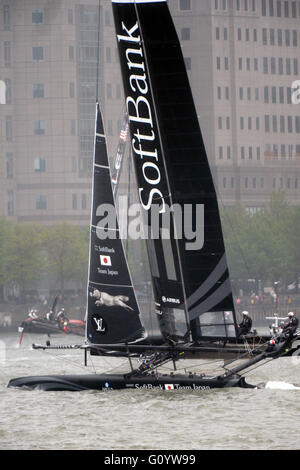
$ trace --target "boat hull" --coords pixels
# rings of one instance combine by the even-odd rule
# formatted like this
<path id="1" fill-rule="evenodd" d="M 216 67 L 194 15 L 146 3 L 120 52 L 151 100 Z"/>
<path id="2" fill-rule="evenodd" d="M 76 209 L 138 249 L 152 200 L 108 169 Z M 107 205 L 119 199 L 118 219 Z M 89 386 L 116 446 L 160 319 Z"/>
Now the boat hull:
<path id="1" fill-rule="evenodd" d="M 42 319 L 25 319 L 20 327 L 24 329 L 24 333 L 50 334 L 59 334 L 63 333 L 67 334 L 71 333 L 76 335 L 83 336 L 85 335 L 85 322 L 78 320 L 69 320 L 66 326 L 60 327 L 57 322 L 52 322 Z"/>
<path id="2" fill-rule="evenodd" d="M 145 389 L 158 390 L 180 390 L 195 391 L 208 390 L 218 388 L 238 387 L 245 388 L 257 388 L 246 383 L 243 377 L 237 376 L 233 376 L 229 378 L 223 378 L 205 376 L 165 375 L 136 375 L 134 376 L 118 374 L 113 375 L 109 374 L 91 374 L 93 375 L 39 376 L 23 377 L 10 380 L 8 387 L 15 387 L 48 391 L 58 391 L 113 390 L 128 389 L 141 390 Z"/>

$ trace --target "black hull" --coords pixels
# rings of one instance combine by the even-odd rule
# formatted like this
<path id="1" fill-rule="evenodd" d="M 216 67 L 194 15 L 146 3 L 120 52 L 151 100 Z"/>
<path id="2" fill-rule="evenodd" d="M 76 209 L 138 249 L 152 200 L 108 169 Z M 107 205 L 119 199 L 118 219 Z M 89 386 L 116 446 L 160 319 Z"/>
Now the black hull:
<path id="1" fill-rule="evenodd" d="M 243 377 L 237 376 L 233 376 L 228 378 L 220 377 L 173 375 L 175 376 L 165 375 L 156 376 L 152 375 L 140 375 L 130 376 L 119 374 L 114 375 L 104 374 L 95 374 L 91 375 L 49 376 L 41 376 L 23 377 L 10 380 L 8 387 L 23 387 L 27 389 L 35 389 L 47 391 L 66 391 L 105 390 L 117 390 L 126 389 L 139 390 L 143 389 L 162 390 L 178 390 L 197 391 L 231 387 L 252 388 L 257 388 L 246 383 Z"/>

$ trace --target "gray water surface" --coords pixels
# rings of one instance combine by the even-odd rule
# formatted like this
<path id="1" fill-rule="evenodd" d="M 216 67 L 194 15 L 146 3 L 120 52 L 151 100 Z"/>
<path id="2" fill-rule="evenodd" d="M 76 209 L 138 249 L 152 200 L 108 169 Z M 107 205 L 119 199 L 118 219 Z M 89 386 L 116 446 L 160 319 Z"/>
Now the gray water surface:
<path id="1" fill-rule="evenodd" d="M 126 371 L 127 360 L 112 358 L 90 358 L 88 368 L 83 368 L 83 351 L 36 351 L 31 348 L 32 342 L 45 344 L 46 335 L 24 335 L 22 346 L 18 347 L 18 334 L 0 335 L 0 449 L 55 449 L 132 450 L 137 449 L 156 450 L 253 449 L 300 449 L 299 419 L 300 415 L 300 390 L 284 390 L 279 383 L 275 389 L 241 389 L 237 388 L 206 391 L 191 391 L 131 390 L 96 392 L 92 391 L 76 392 L 49 392 L 7 388 L 8 381 L 12 378 L 29 375 L 91 373 L 117 370 L 121 364 Z M 280 381 L 284 387 L 288 383 L 300 385 L 300 357 L 278 359 L 253 370 L 247 377 L 247 382 L 254 384 L 271 381 Z M 52 344 L 81 343 L 83 338 L 62 335 L 51 338 Z M 214 371 L 215 363 L 207 360 L 202 363 L 206 372 Z M 200 362 L 193 360 L 188 365 L 188 370 L 195 370 Z"/>

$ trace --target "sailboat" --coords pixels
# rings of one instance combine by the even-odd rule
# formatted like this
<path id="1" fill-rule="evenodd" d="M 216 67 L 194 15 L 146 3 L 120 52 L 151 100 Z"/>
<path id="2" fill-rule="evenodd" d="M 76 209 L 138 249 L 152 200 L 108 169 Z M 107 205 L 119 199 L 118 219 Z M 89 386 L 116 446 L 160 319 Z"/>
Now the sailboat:
<path id="1" fill-rule="evenodd" d="M 112 0 L 131 140 L 132 157 L 136 178 L 150 268 L 154 299 L 151 320 L 158 327 L 152 330 L 143 319 L 124 247 L 117 215 L 103 123 L 99 104 L 96 105 L 95 145 L 93 175 L 93 195 L 90 230 L 90 255 L 87 300 L 86 343 L 67 347 L 84 349 L 86 361 L 88 350 L 93 355 L 128 356 L 130 369 L 127 373 L 23 377 L 11 380 L 8 386 L 36 388 L 47 390 L 69 390 L 143 388 L 203 390 L 227 387 L 256 387 L 246 382 L 241 372 L 254 364 L 290 353 L 294 350 L 293 343 L 300 337 L 296 334 L 273 339 L 248 360 L 220 374 L 212 375 L 191 372 L 177 373 L 176 364 L 182 359 L 191 357 L 200 358 L 202 354 L 216 349 L 215 342 L 233 340 L 237 338 L 237 324 L 216 193 L 177 35 L 165 0 Z M 160 368 L 167 363 L 174 364 L 174 372 L 162 373 Z M 34 345 L 34 348 L 48 349 L 56 346 Z M 139 364 L 135 369 L 131 360 L 139 357 Z"/>

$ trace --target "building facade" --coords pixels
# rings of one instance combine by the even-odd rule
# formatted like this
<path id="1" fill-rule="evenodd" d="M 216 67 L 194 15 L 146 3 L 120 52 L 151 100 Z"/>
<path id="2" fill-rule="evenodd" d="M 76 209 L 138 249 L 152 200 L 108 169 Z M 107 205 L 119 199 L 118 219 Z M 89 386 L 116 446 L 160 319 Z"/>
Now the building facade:
<path id="1" fill-rule="evenodd" d="M 1 136 L 1 165 L 0 169 L 1 189 L 0 214 L 19 222 L 51 223 L 62 220 L 84 225 L 89 224 L 91 195 L 91 168 L 92 164 L 95 102 L 98 96 L 102 105 L 110 154 L 114 158 L 125 109 L 110 0 L 0 0 L 0 79 L 5 85 L 5 104 L 0 104 Z M 169 0 L 169 5 L 180 39 L 204 139 L 220 199 L 224 205 L 243 204 L 252 213 L 266 205 L 273 191 L 282 190 L 293 205 L 300 202 L 300 106 L 297 99 L 297 82 L 300 78 L 300 58 L 298 53 L 300 42 L 300 1 L 243 0 Z"/>

